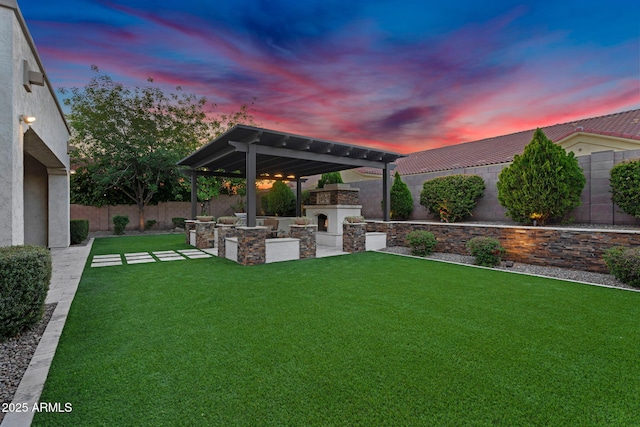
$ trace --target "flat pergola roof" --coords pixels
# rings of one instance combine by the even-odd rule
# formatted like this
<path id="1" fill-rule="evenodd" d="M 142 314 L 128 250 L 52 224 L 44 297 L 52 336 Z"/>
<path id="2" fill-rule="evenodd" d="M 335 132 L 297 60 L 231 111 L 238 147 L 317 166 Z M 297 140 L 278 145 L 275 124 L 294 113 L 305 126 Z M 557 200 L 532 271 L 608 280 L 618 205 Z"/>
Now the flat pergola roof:
<path id="1" fill-rule="evenodd" d="M 228 131 L 180 161 L 178 165 L 189 167 L 192 172 L 192 213 L 195 216 L 196 200 L 195 178 L 198 174 L 247 178 L 247 226 L 255 226 L 255 185 L 250 185 L 258 179 L 273 179 L 275 175 L 281 174 L 282 178 L 297 181 L 298 187 L 298 203 L 300 199 L 300 178 L 313 175 L 362 167 L 378 168 L 383 170 L 383 200 L 386 207 L 383 212 L 385 219 L 389 220 L 389 175 L 390 165 L 403 155 L 395 153 L 342 143 L 244 125 L 237 125 Z"/>
<path id="2" fill-rule="evenodd" d="M 259 177 L 265 174 L 272 176 L 277 173 L 295 178 L 361 167 L 370 167 L 384 169 L 385 164 L 393 163 L 402 156 L 400 154 L 353 145 L 243 125 L 238 125 L 180 161 L 178 165 L 187 166 L 193 169 L 205 168 L 211 171 L 227 172 L 231 176 L 246 176 L 246 155 L 251 145 L 256 149 L 256 172 Z"/>

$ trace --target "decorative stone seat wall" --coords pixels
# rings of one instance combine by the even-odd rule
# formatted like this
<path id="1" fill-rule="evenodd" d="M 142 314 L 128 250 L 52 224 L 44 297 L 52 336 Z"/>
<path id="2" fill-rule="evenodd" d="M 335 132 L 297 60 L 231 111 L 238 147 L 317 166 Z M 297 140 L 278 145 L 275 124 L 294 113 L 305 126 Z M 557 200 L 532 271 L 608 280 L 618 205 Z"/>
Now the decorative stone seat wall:
<path id="1" fill-rule="evenodd" d="M 237 237 L 237 233 L 235 225 L 223 224 L 218 224 L 218 239 L 217 243 L 218 249 L 218 256 L 221 258 L 226 258 L 226 239 L 230 237 Z"/>
<path id="2" fill-rule="evenodd" d="M 343 246 L 343 251 L 353 253 L 362 252 L 366 251 L 366 233 L 367 223 L 343 223 L 343 234 L 342 238 Z"/>
<path id="3" fill-rule="evenodd" d="M 292 225 L 290 227 L 290 233 L 292 238 L 300 239 L 299 259 L 316 258 L 316 234 L 318 226 L 314 224 L 304 225 Z"/>
<path id="4" fill-rule="evenodd" d="M 438 241 L 436 251 L 441 252 L 468 255 L 465 245 L 473 237 L 484 236 L 497 238 L 507 251 L 503 259 L 530 264 L 575 269 L 594 272 L 607 273 L 608 269 L 602 257 L 605 250 L 614 246 L 640 246 L 640 230 L 607 230 L 583 228 L 563 228 L 465 224 L 449 223 L 367 221 L 367 230 L 374 232 L 385 232 L 387 236 L 387 246 L 408 246 L 406 235 L 413 230 L 423 230 L 432 232 Z"/>
<path id="5" fill-rule="evenodd" d="M 248 227 L 242 226 L 240 227 L 236 227 L 238 240 L 238 245 L 237 262 L 242 265 L 253 265 L 264 264 L 266 261 L 266 246 L 265 242 L 268 229 L 260 226 L 254 227 Z"/>

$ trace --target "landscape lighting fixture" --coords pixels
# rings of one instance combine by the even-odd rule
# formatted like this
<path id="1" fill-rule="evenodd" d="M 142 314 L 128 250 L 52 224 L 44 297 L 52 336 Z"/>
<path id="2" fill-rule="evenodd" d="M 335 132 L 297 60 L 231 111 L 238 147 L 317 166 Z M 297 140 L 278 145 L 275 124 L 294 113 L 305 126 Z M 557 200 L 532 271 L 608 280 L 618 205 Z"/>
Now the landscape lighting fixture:
<path id="1" fill-rule="evenodd" d="M 30 125 L 36 121 L 36 117 L 32 116 L 28 116 L 22 115 L 20 118 L 21 121 L 28 125 Z"/>

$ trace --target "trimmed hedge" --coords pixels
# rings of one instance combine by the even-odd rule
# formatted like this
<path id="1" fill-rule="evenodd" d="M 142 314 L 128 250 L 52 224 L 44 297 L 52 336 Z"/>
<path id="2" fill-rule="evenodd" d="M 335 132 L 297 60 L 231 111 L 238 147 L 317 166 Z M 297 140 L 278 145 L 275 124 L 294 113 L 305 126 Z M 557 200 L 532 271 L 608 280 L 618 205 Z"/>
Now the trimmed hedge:
<path id="1" fill-rule="evenodd" d="M 40 246 L 12 246 L 0 248 L 0 339 L 14 337 L 22 331 L 32 326 L 42 319 L 44 311 L 44 304 L 49 287 L 52 269 L 50 252 L 45 248 Z"/>
<path id="2" fill-rule="evenodd" d="M 114 234 L 119 235 L 125 234 L 124 233 L 124 231 L 126 226 L 129 222 L 129 216 L 115 215 L 112 219 L 114 226 Z"/>
<path id="3" fill-rule="evenodd" d="M 426 231 L 416 230 L 407 234 L 406 238 L 408 242 L 409 246 L 411 250 L 411 254 L 415 256 L 426 256 L 432 253 L 435 249 L 437 245 L 437 241 L 433 233 Z"/>
<path id="4" fill-rule="evenodd" d="M 72 245 L 79 244 L 86 240 L 88 236 L 89 226 L 89 221 L 85 219 L 70 220 L 70 242 Z"/>
<path id="5" fill-rule="evenodd" d="M 180 217 L 173 217 L 172 219 L 172 223 L 175 229 L 176 228 L 185 228 L 185 224 L 186 218 Z"/>
<path id="6" fill-rule="evenodd" d="M 475 257 L 475 264 L 477 265 L 489 267 L 494 267 L 500 264 L 502 255 L 505 253 L 505 249 L 501 245 L 498 239 L 490 237 L 474 237 L 466 243 L 466 247 L 469 251 L 471 255 Z"/>
<path id="7" fill-rule="evenodd" d="M 627 248 L 618 246 L 609 249 L 604 253 L 603 257 L 612 275 L 625 284 L 635 287 L 640 288 L 640 247 Z"/>
<path id="8" fill-rule="evenodd" d="M 468 175 L 460 174 L 458 175 L 450 175 L 429 180 L 423 183 L 423 189 L 420 196 L 420 204 L 426 208 L 433 214 L 439 217 L 442 222 L 455 222 L 466 218 L 472 215 L 472 211 L 483 194 L 486 187 L 483 178 L 477 175 Z"/>

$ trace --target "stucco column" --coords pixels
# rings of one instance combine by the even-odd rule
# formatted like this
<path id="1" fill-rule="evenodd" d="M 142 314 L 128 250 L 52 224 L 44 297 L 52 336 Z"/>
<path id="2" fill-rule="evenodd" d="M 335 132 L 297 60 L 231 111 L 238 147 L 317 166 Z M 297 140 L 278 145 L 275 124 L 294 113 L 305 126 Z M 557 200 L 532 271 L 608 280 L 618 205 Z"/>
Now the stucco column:
<path id="1" fill-rule="evenodd" d="M 49 194 L 48 205 L 48 246 L 51 248 L 67 248 L 70 244 L 70 235 L 69 231 L 70 215 L 70 197 L 69 178 L 66 168 L 48 168 L 48 190 Z"/>

